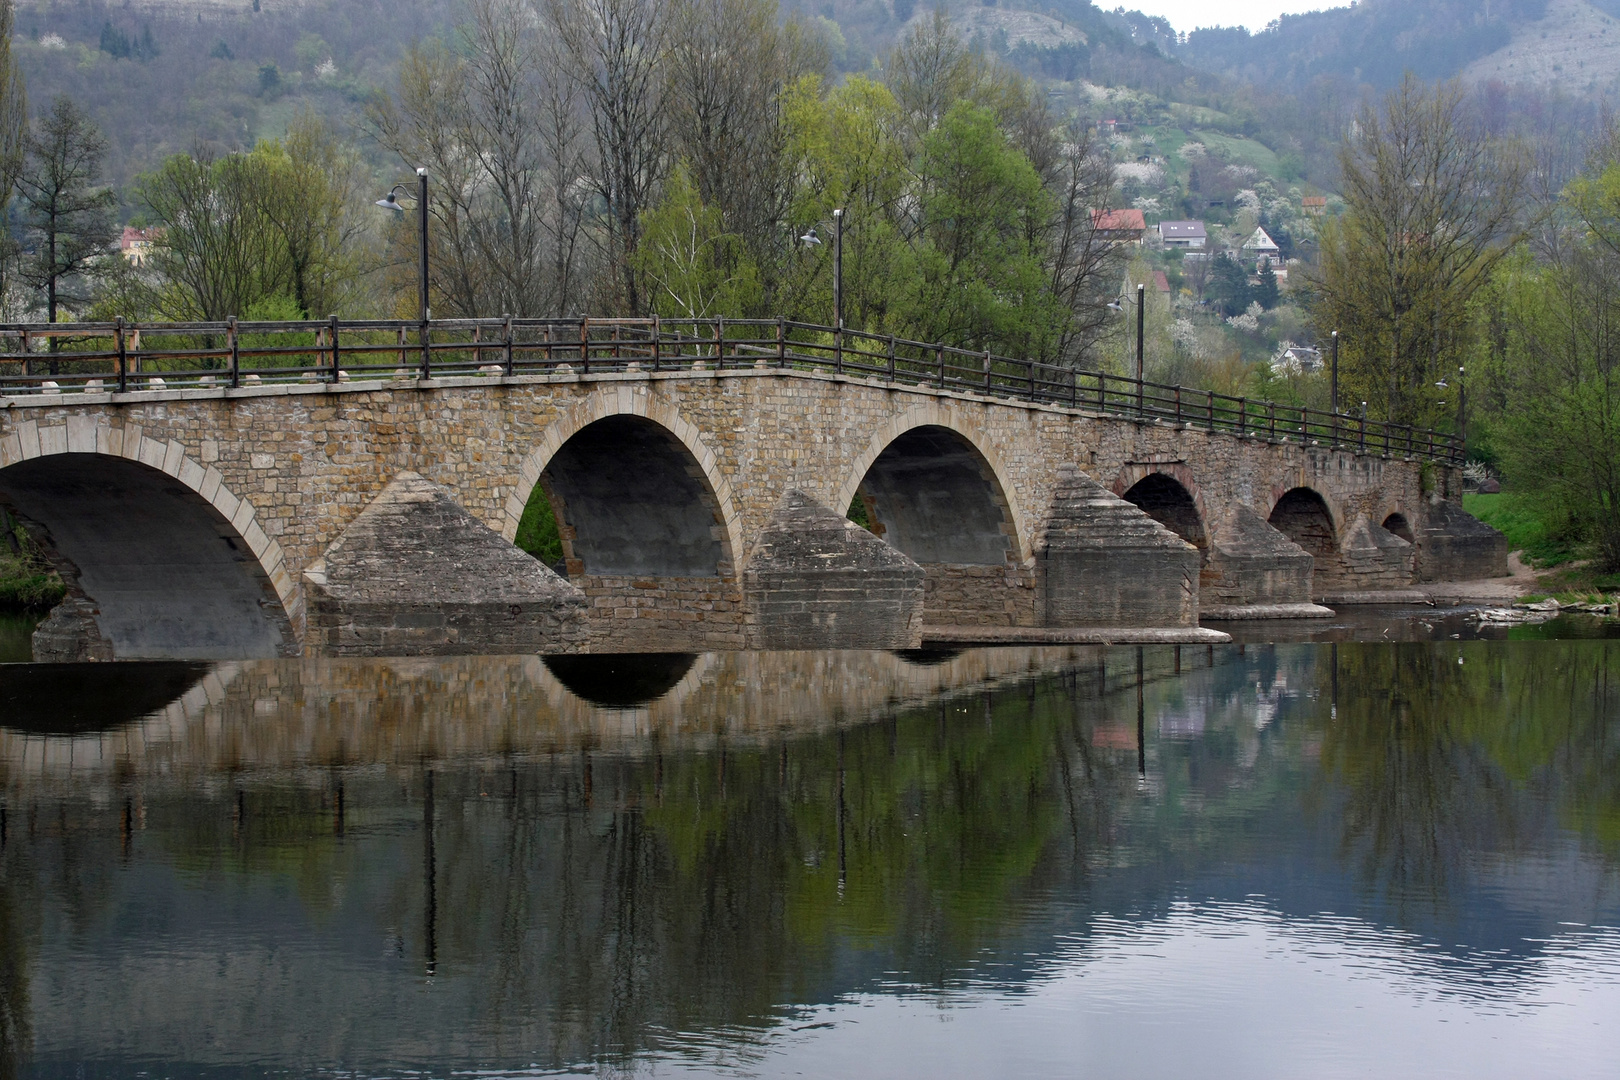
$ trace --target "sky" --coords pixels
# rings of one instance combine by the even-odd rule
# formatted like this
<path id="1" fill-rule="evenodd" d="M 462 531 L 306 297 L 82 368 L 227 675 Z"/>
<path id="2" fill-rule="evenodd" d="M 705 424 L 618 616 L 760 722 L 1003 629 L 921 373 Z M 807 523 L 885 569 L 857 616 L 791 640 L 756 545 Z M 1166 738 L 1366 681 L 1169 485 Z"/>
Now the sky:
<path id="1" fill-rule="evenodd" d="M 1241 25 L 1257 31 L 1281 14 L 1304 12 L 1338 6 L 1347 6 L 1347 0 L 1218 0 L 1126 0 L 1099 0 L 1098 6 L 1108 10 L 1122 3 L 1129 9 L 1138 9 L 1147 14 L 1167 17 L 1176 31 L 1187 31 L 1206 26 L 1228 26 Z"/>

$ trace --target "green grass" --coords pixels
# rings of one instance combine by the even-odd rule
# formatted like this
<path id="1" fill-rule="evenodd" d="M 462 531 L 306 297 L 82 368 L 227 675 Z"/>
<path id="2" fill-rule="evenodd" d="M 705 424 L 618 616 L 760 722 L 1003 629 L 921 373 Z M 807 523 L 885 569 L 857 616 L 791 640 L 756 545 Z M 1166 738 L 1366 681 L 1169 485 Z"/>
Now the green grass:
<path id="1" fill-rule="evenodd" d="M 1203 129 L 1195 133 L 1211 152 L 1218 151 L 1229 162 L 1252 166 L 1273 179 L 1280 176 L 1279 161 L 1276 153 L 1264 145 L 1254 140 Z"/>
<path id="2" fill-rule="evenodd" d="M 1539 569 L 1548 569 L 1571 561 L 1584 553 L 1582 543 L 1561 533 L 1557 525 L 1546 520 L 1531 501 L 1513 493 L 1506 492 L 1492 495 L 1464 494 L 1464 509 L 1480 520 L 1503 533 L 1507 538 L 1509 550 L 1522 551 L 1524 560 L 1530 565 Z"/>

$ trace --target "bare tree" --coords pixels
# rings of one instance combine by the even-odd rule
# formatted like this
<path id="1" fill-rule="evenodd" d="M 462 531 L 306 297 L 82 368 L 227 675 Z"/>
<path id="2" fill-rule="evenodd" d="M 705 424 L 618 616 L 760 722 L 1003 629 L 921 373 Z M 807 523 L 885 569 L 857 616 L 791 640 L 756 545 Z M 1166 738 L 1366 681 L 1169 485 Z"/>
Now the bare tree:
<path id="1" fill-rule="evenodd" d="M 651 203 L 667 167 L 668 91 L 665 64 L 670 24 L 660 0 L 547 0 L 547 9 L 563 54 L 588 110 L 596 148 L 592 186 L 606 208 L 604 246 L 612 273 L 613 294 L 604 300 L 623 311 L 640 312 L 645 306 L 633 259 L 640 237 L 640 217 Z"/>
<path id="2" fill-rule="evenodd" d="M 1113 164 L 1106 147 L 1097 138 L 1093 124 L 1078 119 L 1069 123 L 1048 191 L 1053 191 L 1055 212 L 1049 224 L 1048 257 L 1053 292 L 1071 314 L 1057 341 L 1056 361 L 1076 368 L 1090 363 L 1098 341 L 1108 333 L 1111 323 L 1107 302 L 1113 298 L 1125 264 L 1119 244 L 1096 228 L 1095 212 L 1107 209 L 1113 190 Z"/>
<path id="3" fill-rule="evenodd" d="M 29 231 L 35 239 L 36 254 L 24 262 L 23 279 L 44 293 L 48 320 L 55 323 L 60 302 L 83 303 L 91 299 L 85 287 L 99 257 L 104 255 L 115 234 L 112 212 L 117 200 L 110 187 L 102 184 L 101 165 L 108 144 L 86 113 L 67 97 L 57 97 L 48 113 L 40 117 L 27 139 L 27 156 L 18 181 Z"/>
<path id="4" fill-rule="evenodd" d="M 785 185 L 782 180 L 784 137 L 777 110 L 785 57 L 777 27 L 775 0 L 682 0 L 674 14 L 669 70 L 673 145 L 677 154 L 685 159 L 702 203 L 718 208 L 724 228 L 755 244 L 775 233 L 783 208 Z"/>
<path id="5" fill-rule="evenodd" d="M 14 26 L 14 6 L 12 0 L 0 0 L 0 218 L 4 215 L 20 174 L 26 150 L 27 122 L 27 104 L 23 76 L 11 53 L 11 43 Z M 18 248 L 8 231 L 0 240 L 0 301 L 4 300 Z"/>
<path id="6" fill-rule="evenodd" d="M 430 287 L 444 308 L 455 315 L 480 316 L 508 313 L 525 316 L 560 313 L 571 296 L 583 204 L 577 181 L 583 172 L 580 113 L 571 81 L 558 75 L 558 59 L 535 11 L 521 0 L 471 0 L 462 50 L 432 45 L 411 50 L 402 66 L 396 99 L 374 101 L 368 114 L 379 139 L 409 168 L 426 167 L 431 176 Z M 403 249 L 416 241 L 402 230 L 397 240 L 399 269 L 410 264 Z"/>
<path id="7" fill-rule="evenodd" d="M 1404 422 L 1434 422 L 1439 416 L 1434 384 L 1464 356 L 1472 326 L 1469 305 L 1491 269 L 1522 232 L 1521 212 L 1527 181 L 1526 157 L 1519 144 L 1489 137 L 1465 107 L 1464 93 L 1456 83 L 1430 88 L 1411 76 L 1377 106 L 1368 103 L 1341 151 L 1340 162 L 1347 212 L 1324 227 L 1314 315 L 1320 333 L 1342 330 L 1344 381 L 1368 400 L 1385 402 L 1385 417 Z"/>

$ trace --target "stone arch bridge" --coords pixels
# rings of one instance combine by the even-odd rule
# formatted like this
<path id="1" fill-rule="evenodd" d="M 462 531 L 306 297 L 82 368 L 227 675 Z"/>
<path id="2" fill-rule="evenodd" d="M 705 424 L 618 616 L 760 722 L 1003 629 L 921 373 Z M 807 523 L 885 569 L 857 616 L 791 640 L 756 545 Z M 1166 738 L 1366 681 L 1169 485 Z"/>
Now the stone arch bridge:
<path id="1" fill-rule="evenodd" d="M 1451 465 L 1261 433 L 1213 433 L 1183 422 L 1121 418 L 1062 403 L 1027 401 L 822 371 L 765 368 L 649 370 L 631 370 L 408 377 L 180 388 L 154 380 L 117 394 L 93 385 L 0 398 L 0 499 L 33 530 L 70 582 L 70 596 L 35 639 L 42 657 L 124 658 L 463 652 L 915 646 L 923 638 L 1089 627 L 1195 627 L 1199 617 L 1306 611 L 1323 594 L 1505 573 L 1502 539 L 1460 511 L 1460 472 Z M 559 575 L 511 546 L 528 502 L 537 490 L 552 504 L 565 551 Z M 852 504 L 865 508 L 870 532 L 844 520 Z"/>

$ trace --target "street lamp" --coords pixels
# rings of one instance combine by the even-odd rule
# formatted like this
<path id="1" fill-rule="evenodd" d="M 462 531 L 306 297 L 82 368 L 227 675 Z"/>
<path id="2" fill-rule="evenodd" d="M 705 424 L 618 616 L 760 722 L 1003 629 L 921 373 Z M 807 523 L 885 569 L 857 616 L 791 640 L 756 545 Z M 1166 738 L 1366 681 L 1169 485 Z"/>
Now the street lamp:
<path id="1" fill-rule="evenodd" d="M 1338 375 L 1339 367 L 1338 363 L 1339 355 L 1339 330 L 1333 330 L 1332 335 L 1331 388 L 1330 410 L 1334 415 L 1338 415 L 1338 397 L 1339 379 Z"/>
<path id="2" fill-rule="evenodd" d="M 1144 352 L 1145 322 L 1145 284 L 1139 283 L 1137 287 L 1137 296 L 1133 302 L 1123 295 L 1105 305 L 1111 310 L 1123 312 L 1125 303 L 1135 303 L 1137 316 L 1136 350 L 1134 375 L 1137 386 L 1137 400 L 1139 413 L 1143 406 Z"/>
<path id="3" fill-rule="evenodd" d="M 834 324 L 836 329 L 840 330 L 844 327 L 842 277 L 842 241 L 844 208 L 833 209 L 834 227 L 834 239 L 833 256 Z M 819 238 L 816 227 L 811 227 L 807 232 L 799 237 L 800 242 L 808 246 L 821 246 L 824 242 Z"/>
<path id="4" fill-rule="evenodd" d="M 419 318 L 423 351 L 423 378 L 429 377 L 427 326 L 430 319 L 429 296 L 428 225 L 428 174 L 426 168 L 418 168 L 416 172 L 418 183 L 415 197 L 417 205 L 419 230 Z M 383 199 L 376 200 L 376 205 L 403 217 L 404 208 L 399 201 L 400 196 L 411 197 L 409 188 L 402 184 L 396 184 Z"/>

